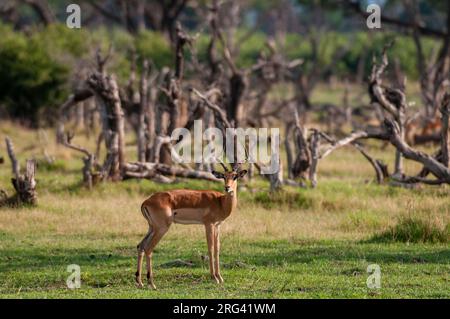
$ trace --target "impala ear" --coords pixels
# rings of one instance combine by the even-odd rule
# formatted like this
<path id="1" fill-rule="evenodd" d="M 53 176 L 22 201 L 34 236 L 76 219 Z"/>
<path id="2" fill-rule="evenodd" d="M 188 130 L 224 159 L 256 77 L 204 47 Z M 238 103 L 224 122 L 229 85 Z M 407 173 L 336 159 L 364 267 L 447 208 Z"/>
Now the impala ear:
<path id="1" fill-rule="evenodd" d="M 247 170 L 242 170 L 237 173 L 237 178 L 241 178 L 245 176 L 247 174 Z"/>
<path id="2" fill-rule="evenodd" d="M 221 173 L 213 170 L 212 173 L 217 179 L 222 179 L 224 178 L 224 174 Z"/>

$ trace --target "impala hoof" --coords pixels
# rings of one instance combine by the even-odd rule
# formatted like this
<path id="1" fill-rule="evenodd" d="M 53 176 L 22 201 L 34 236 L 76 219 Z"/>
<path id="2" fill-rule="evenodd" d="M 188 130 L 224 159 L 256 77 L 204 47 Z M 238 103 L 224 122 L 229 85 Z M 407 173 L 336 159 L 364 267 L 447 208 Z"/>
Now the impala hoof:
<path id="1" fill-rule="evenodd" d="M 138 288 L 143 288 L 144 286 L 142 282 L 136 282 L 137 289 Z"/>
<path id="2" fill-rule="evenodd" d="M 136 284 L 138 288 L 142 288 L 144 286 L 142 282 L 139 278 L 140 277 L 136 276 L 135 279 Z"/>
<path id="3" fill-rule="evenodd" d="M 219 278 L 218 278 L 215 276 L 211 276 L 211 279 L 217 283 L 218 284 L 220 284 L 220 282 Z"/>
<path id="4" fill-rule="evenodd" d="M 154 283 L 149 283 L 148 286 L 149 289 L 157 290 L 157 288 Z"/>

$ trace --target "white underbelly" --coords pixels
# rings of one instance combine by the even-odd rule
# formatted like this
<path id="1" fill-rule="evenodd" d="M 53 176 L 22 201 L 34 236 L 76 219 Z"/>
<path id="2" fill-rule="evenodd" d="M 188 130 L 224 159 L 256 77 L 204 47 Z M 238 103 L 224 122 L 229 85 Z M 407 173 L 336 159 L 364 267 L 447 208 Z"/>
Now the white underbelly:
<path id="1" fill-rule="evenodd" d="M 191 220 L 176 218 L 174 218 L 174 223 L 181 224 L 187 224 L 185 225 L 192 224 L 203 224 L 203 222 L 195 220 Z"/>
<path id="2" fill-rule="evenodd" d="M 173 211 L 173 219 L 174 223 L 185 224 L 203 224 L 203 218 L 206 214 L 206 210 L 204 209 L 186 208 L 180 208 L 182 209 L 177 209 Z"/>

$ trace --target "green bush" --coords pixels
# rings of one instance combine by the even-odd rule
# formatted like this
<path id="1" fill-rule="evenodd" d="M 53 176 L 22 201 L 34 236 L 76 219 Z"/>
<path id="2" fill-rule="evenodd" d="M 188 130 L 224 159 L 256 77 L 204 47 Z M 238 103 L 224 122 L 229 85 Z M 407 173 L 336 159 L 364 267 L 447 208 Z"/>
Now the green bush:
<path id="1" fill-rule="evenodd" d="M 174 63 L 174 57 L 173 52 L 168 41 L 163 35 L 156 32 L 148 31 L 144 31 L 139 33 L 136 37 L 134 42 L 138 55 L 142 58 L 146 58 L 151 59 L 157 68 L 161 68 L 165 66 L 173 67 Z"/>
<path id="2" fill-rule="evenodd" d="M 267 39 L 266 35 L 261 32 L 255 32 L 252 36 L 247 39 L 240 45 L 239 50 L 239 56 L 236 62 L 238 67 L 249 67 L 253 65 L 257 60 L 261 50 L 264 50 Z M 245 31 L 237 32 L 237 37 L 240 38 L 244 36 L 245 32 Z"/>
<path id="3" fill-rule="evenodd" d="M 14 32 L 9 28 L 4 26 L 0 26 L 0 33 L 3 35 L 0 39 L 0 103 L 5 105 L 10 116 L 31 121 L 31 125 L 38 125 L 37 121 L 39 112 L 44 108 L 54 106 L 59 103 L 66 93 L 64 89 L 64 85 L 67 81 L 68 69 L 64 65 L 57 62 L 51 57 L 42 41 L 40 41 L 34 37 L 28 37 L 21 33 Z"/>
<path id="4" fill-rule="evenodd" d="M 375 234 L 370 241 L 375 242 L 400 242 L 423 243 L 446 243 L 450 241 L 450 224 L 443 228 L 440 227 L 430 221 L 426 221 L 416 218 L 408 217 L 400 220 L 398 224 L 379 234 Z"/>
<path id="5" fill-rule="evenodd" d="M 89 31 L 85 29 L 70 29 L 66 26 L 62 24 L 52 24 L 43 29 L 43 30 L 32 33 L 31 38 L 36 41 L 41 42 L 46 51 L 56 59 L 61 58 L 62 55 L 77 58 L 81 58 L 86 57 L 90 47 L 93 43 L 91 39 Z"/>

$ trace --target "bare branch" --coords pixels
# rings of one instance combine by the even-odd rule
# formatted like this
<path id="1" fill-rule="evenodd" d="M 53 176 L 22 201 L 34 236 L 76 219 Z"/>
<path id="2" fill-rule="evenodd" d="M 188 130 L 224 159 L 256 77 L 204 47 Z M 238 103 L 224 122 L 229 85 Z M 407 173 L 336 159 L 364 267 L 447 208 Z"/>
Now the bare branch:
<path id="1" fill-rule="evenodd" d="M 196 95 L 204 102 L 206 106 L 212 110 L 220 119 L 225 126 L 226 127 L 232 127 L 232 126 L 228 120 L 225 112 L 221 107 L 216 104 L 211 102 L 206 96 L 194 88 L 191 88 L 191 91 Z"/>
<path id="2" fill-rule="evenodd" d="M 385 118 L 384 124 L 390 139 L 391 144 L 395 146 L 397 150 L 401 152 L 405 158 L 413 160 L 421 163 L 434 175 L 439 179 L 445 180 L 448 183 L 450 183 L 450 170 L 445 166 L 433 157 L 427 154 L 413 149 L 401 138 L 398 125 L 391 120 Z"/>
<path id="3" fill-rule="evenodd" d="M 14 149 L 14 146 L 10 138 L 6 136 L 5 140 L 6 142 L 7 152 L 11 161 L 12 167 L 12 171 L 16 178 L 18 178 L 20 174 L 20 165 L 16 157 Z"/>

